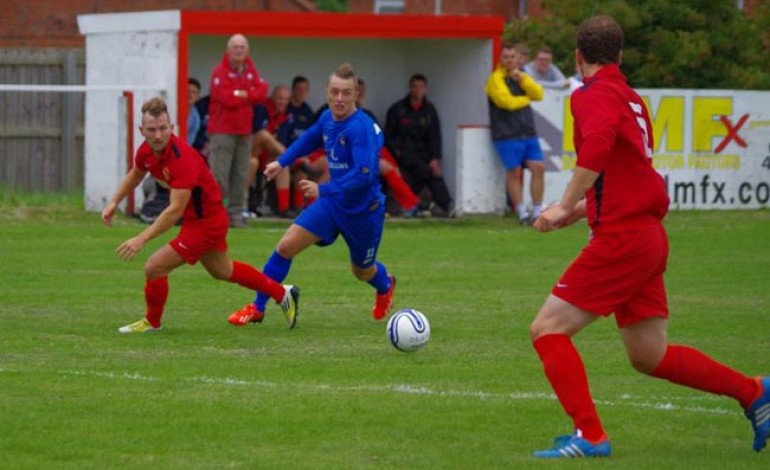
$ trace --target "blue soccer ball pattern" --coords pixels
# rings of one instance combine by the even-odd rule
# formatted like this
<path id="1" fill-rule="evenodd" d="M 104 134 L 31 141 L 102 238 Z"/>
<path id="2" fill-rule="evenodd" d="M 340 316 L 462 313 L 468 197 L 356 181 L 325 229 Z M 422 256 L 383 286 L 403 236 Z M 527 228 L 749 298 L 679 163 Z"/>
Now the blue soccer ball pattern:
<path id="1" fill-rule="evenodd" d="M 425 315 L 415 309 L 402 309 L 393 314 L 387 323 L 386 332 L 388 338 L 391 344 L 397 349 L 404 352 L 412 352 L 421 348 L 427 344 L 430 338 L 430 325 Z"/>

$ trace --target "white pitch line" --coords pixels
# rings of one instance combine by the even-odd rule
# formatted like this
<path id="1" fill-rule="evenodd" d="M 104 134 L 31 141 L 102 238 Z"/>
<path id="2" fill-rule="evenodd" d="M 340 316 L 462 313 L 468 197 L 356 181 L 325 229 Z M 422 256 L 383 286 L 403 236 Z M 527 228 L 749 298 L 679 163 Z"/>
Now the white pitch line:
<path id="1" fill-rule="evenodd" d="M 365 385 L 344 386 L 318 383 L 283 383 L 267 381 L 255 381 L 229 377 L 194 376 L 182 380 L 188 382 L 229 386 L 243 386 L 267 388 L 290 388 L 295 391 L 301 389 L 309 392 L 344 393 L 358 392 L 381 393 L 397 393 L 401 394 L 446 397 L 474 398 L 483 401 L 487 400 L 506 401 L 541 400 L 557 400 L 552 393 L 529 392 L 495 393 L 480 391 L 448 390 L 438 390 L 426 387 L 405 384 Z M 609 400 L 595 400 L 597 405 L 617 407 L 642 408 L 664 411 L 680 411 L 713 414 L 733 414 L 734 410 L 728 410 L 720 407 L 688 406 L 674 404 L 672 401 L 694 401 L 696 397 L 636 397 L 624 394 L 617 401 Z M 156 377 L 126 372 L 120 373 L 88 371 L 58 371 L 61 376 L 90 376 L 109 379 L 157 382 L 166 380 Z M 716 400 L 720 397 L 710 397 Z"/>

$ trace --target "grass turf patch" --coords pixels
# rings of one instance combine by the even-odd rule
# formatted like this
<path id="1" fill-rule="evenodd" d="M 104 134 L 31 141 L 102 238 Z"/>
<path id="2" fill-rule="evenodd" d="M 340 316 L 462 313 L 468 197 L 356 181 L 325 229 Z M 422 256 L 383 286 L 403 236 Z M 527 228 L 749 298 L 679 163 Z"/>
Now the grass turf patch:
<path id="1" fill-rule="evenodd" d="M 0 196 L 0 312 L 0 454 L 5 468 L 356 468 L 545 468 L 552 464 L 531 459 L 532 450 L 548 447 L 553 436 L 571 431 L 570 425 L 550 391 L 528 337 L 528 325 L 557 277 L 584 244 L 588 232 L 583 225 L 543 235 L 510 219 L 478 217 L 451 221 L 388 221 L 379 257 L 399 279 L 395 308 L 415 307 L 427 314 L 433 330 L 430 345 L 415 354 L 398 353 L 385 339 L 385 323 L 371 320 L 372 288 L 351 277 L 345 244 L 310 249 L 295 259 L 289 280 L 303 288 L 298 328 L 289 332 L 277 306 L 270 306 L 264 323 L 236 329 L 224 321 L 229 313 L 250 300 L 253 294 L 235 285 L 211 280 L 200 266 L 182 268 L 172 274 L 163 331 L 151 334 L 123 336 L 115 329 L 143 317 L 143 261 L 177 231 L 151 242 L 134 262 L 123 263 L 114 256 L 115 247 L 144 227 L 133 219 L 119 218 L 113 228 L 103 227 L 97 213 L 84 213 L 78 196 Z M 770 211 L 744 212 L 675 212 L 667 218 L 672 250 L 667 278 L 671 308 L 670 341 L 686 343 L 754 375 L 770 371 L 764 322 L 770 308 L 766 277 L 770 251 L 767 239 Z M 725 398 L 710 396 L 635 374 L 627 363 L 612 319 L 599 321 L 575 340 L 584 357 L 597 405 L 613 441 L 614 457 L 598 462 L 575 462 L 579 466 L 626 468 L 765 468 L 770 453 L 755 454 L 750 447 L 752 433 L 737 404 Z M 230 256 L 261 267 L 288 224 L 258 221 L 229 235 Z"/>

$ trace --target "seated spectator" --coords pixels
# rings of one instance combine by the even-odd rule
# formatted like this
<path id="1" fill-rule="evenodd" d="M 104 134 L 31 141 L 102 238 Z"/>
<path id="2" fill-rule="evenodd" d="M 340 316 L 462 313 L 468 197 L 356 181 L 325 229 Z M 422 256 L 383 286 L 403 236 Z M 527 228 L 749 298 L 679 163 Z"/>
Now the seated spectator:
<path id="1" fill-rule="evenodd" d="M 290 98 L 290 89 L 284 85 L 277 85 L 273 90 L 267 103 L 254 106 L 252 132 L 252 141 L 248 174 L 248 186 L 250 193 L 255 185 L 259 170 L 278 156 L 285 152 L 292 130 L 291 124 L 287 110 Z M 284 168 L 275 179 L 275 189 L 277 198 L 276 209 L 278 216 L 284 218 L 293 218 L 296 214 L 290 210 L 290 189 L 291 177 L 289 168 Z M 249 207 L 253 212 L 257 212 L 254 207 Z"/>
<path id="2" fill-rule="evenodd" d="M 309 80 L 305 76 L 298 75 L 293 78 L 292 82 L 291 97 L 287 109 L 292 129 L 287 147 L 295 141 L 316 121 L 315 114 L 307 102 L 310 86 Z M 299 190 L 299 180 L 310 179 L 317 182 L 324 182 L 329 180 L 328 167 L 322 153 L 315 152 L 297 160 L 292 170 L 292 184 L 294 188 L 292 192 L 292 206 L 297 211 L 302 210 L 313 201 L 306 198 L 303 192 Z"/>
<path id="3" fill-rule="evenodd" d="M 141 209 L 139 215 L 140 220 L 147 224 L 152 224 L 155 220 L 170 204 L 170 193 L 168 188 L 161 185 L 155 178 L 148 174 L 143 180 L 141 185 L 144 197 Z"/>
<path id="4" fill-rule="evenodd" d="M 188 109 L 187 132 L 187 140 L 188 144 L 193 145 L 201 125 L 201 117 L 195 105 L 200 97 L 200 83 L 197 79 L 190 77 L 192 78 L 188 78 Z"/>
<path id="5" fill-rule="evenodd" d="M 570 84 L 558 67 L 553 64 L 553 55 L 551 49 L 546 46 L 542 46 L 538 52 L 534 60 L 526 64 L 523 70 L 545 88 L 561 90 L 569 88 Z"/>
<path id="6" fill-rule="evenodd" d="M 410 217 L 414 217 L 418 215 L 418 205 L 420 201 L 419 197 L 412 192 L 408 184 L 404 181 L 395 158 L 387 148 L 383 146 L 380 152 L 379 165 L 380 177 L 385 180 L 387 187 L 398 205 L 405 216 Z M 364 107 L 364 102 L 366 91 L 366 85 L 365 80 L 358 78 L 359 91 L 359 95 L 356 103 L 357 107 L 370 116 L 373 121 L 379 126 L 380 125 L 376 117 L 372 111 Z"/>
<path id="7" fill-rule="evenodd" d="M 385 146 L 395 157 L 401 170 L 413 193 L 417 195 L 427 188 L 434 204 L 433 213 L 437 216 L 450 217 L 454 215 L 451 196 L 445 183 L 441 166 L 442 147 L 439 117 L 435 107 L 426 97 L 428 84 L 425 75 L 415 74 L 409 79 L 409 93 L 390 107 L 387 113 L 385 131 Z"/>
<path id="8" fill-rule="evenodd" d="M 287 111 L 292 122 L 292 130 L 289 141 L 289 145 L 295 141 L 307 129 L 315 122 L 315 115 L 312 109 L 306 101 L 309 94 L 310 82 L 305 76 L 295 76 L 292 81 L 291 96 L 287 107 Z"/>
<path id="9" fill-rule="evenodd" d="M 207 129 L 209 116 L 208 112 L 210 100 L 210 95 L 206 95 L 201 97 L 196 101 L 194 106 L 200 118 L 200 123 L 192 144 L 191 145 L 203 155 L 207 157 L 208 155 L 208 136 Z"/>

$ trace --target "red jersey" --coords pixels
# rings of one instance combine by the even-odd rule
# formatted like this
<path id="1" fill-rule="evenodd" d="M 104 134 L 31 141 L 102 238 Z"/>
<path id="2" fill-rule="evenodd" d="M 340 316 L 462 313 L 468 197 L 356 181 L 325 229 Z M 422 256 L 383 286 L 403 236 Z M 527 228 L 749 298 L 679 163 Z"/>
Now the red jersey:
<path id="1" fill-rule="evenodd" d="M 615 63 L 603 67 L 594 75 L 584 81 L 584 86 L 576 90 L 571 97 L 571 111 L 574 118 L 574 142 L 577 153 L 577 166 L 600 173 L 599 177 L 586 194 L 586 205 L 588 224 L 594 229 L 606 224 L 643 218 L 662 219 L 668 211 L 669 201 L 663 178 L 656 172 L 652 165 L 653 134 L 648 111 L 639 95 L 627 84 L 625 77 Z"/>
<path id="2" fill-rule="evenodd" d="M 268 83 L 261 78 L 252 60 L 247 57 L 244 62 L 243 69 L 239 71 L 233 68 L 225 54 L 221 62 L 214 69 L 212 73 L 210 87 L 209 119 L 207 125 L 208 134 L 220 134 L 248 135 L 252 133 L 253 106 L 263 102 L 267 99 L 268 91 Z M 234 95 L 234 90 L 244 90 L 248 92 L 248 100 Z"/>
<path id="3" fill-rule="evenodd" d="M 185 142 L 173 134 L 161 156 L 155 155 L 149 145 L 145 142 L 136 150 L 135 165 L 143 171 L 147 171 L 163 185 L 170 189 L 188 189 L 192 191 L 192 195 L 183 214 L 183 222 L 190 222 L 203 219 L 208 220 L 225 211 L 219 187 L 212 173 L 203 157 Z"/>

